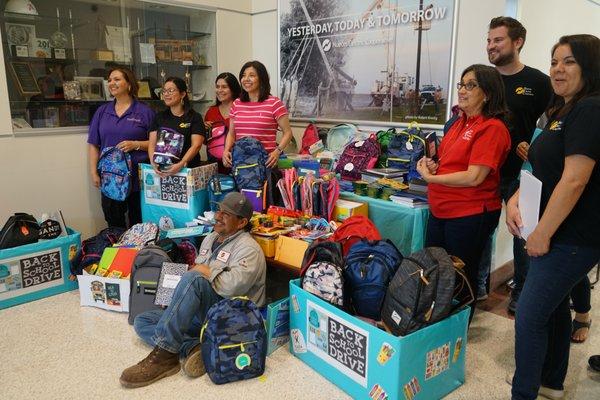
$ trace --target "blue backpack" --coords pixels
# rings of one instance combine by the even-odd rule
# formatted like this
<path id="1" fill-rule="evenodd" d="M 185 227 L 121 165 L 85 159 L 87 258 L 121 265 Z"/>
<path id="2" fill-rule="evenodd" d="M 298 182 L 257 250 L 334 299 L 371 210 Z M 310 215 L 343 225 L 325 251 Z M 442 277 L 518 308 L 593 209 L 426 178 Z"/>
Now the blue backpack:
<path id="1" fill-rule="evenodd" d="M 387 163 L 385 167 L 403 169 L 408 171 L 408 180 L 415 178 L 420 178 L 420 175 L 416 169 L 416 165 L 420 158 L 424 157 L 425 142 L 421 135 L 419 128 L 411 127 L 396 134 L 392 135 L 387 150 Z"/>
<path id="2" fill-rule="evenodd" d="M 210 206 L 211 211 L 217 211 L 218 207 L 217 203 L 222 201 L 227 194 L 235 190 L 235 183 L 232 177 L 227 175 L 217 174 L 210 178 L 207 185 L 208 189 L 209 200 Z"/>
<path id="3" fill-rule="evenodd" d="M 268 344 L 264 320 L 257 306 L 251 301 L 245 297 L 235 297 L 228 299 L 224 299 L 212 306 L 208 311 L 200 336 L 202 358 L 207 372 L 213 383 L 220 384 L 258 377 L 264 373 L 266 356 Z"/>
<path id="4" fill-rule="evenodd" d="M 268 155 L 262 144 L 257 139 L 249 137 L 245 137 L 235 141 L 232 153 L 232 174 L 236 183 L 238 191 L 244 189 L 257 190 L 262 190 L 267 176 L 267 168 L 266 166 Z"/>
<path id="5" fill-rule="evenodd" d="M 102 230 L 96 235 L 85 240 L 81 244 L 81 248 L 74 259 L 71 264 L 71 273 L 74 275 L 81 275 L 84 269 L 91 265 L 99 262 L 105 248 L 113 246 L 119 239 L 125 231 L 125 228 L 115 227 L 110 227 Z"/>
<path id="6" fill-rule="evenodd" d="M 101 180 L 100 189 L 102 194 L 111 199 L 121 201 L 126 200 L 132 188 L 131 180 L 132 176 L 132 162 L 130 154 L 122 151 L 116 147 L 105 147 L 102 151 L 98 161 L 97 168 Z"/>
<path id="7" fill-rule="evenodd" d="M 369 241 L 364 239 L 352 246 L 346 257 L 344 271 L 345 293 L 349 293 L 352 306 L 357 315 L 377 320 L 381 320 L 381 310 L 389 282 L 393 277 L 403 258 L 402 254 L 390 240 Z"/>

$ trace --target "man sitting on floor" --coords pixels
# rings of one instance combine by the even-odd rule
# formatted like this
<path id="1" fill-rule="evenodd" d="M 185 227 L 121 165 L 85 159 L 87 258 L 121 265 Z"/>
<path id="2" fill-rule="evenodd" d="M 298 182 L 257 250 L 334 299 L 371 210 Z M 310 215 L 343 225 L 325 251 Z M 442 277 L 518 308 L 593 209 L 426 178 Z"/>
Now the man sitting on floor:
<path id="1" fill-rule="evenodd" d="M 223 298 L 238 296 L 246 296 L 258 306 L 263 306 L 265 302 L 265 286 L 266 262 L 260 247 L 248 232 L 251 228 L 250 221 L 253 211 L 251 205 L 245 196 L 237 192 L 228 194 L 219 205 L 219 209 L 216 213 L 214 231 L 204 239 L 194 266 L 182 277 L 176 288 L 170 305 L 164 310 L 144 312 L 135 318 L 134 327 L 139 336 L 147 343 L 154 347 L 151 353 L 139 363 L 124 370 L 119 380 L 124 387 L 133 388 L 145 386 L 163 378 L 177 373 L 182 368 L 189 377 L 199 377 L 205 373 L 200 350 L 199 338 L 201 327 L 209 308 Z M 179 360 L 182 356 L 181 366 Z"/>

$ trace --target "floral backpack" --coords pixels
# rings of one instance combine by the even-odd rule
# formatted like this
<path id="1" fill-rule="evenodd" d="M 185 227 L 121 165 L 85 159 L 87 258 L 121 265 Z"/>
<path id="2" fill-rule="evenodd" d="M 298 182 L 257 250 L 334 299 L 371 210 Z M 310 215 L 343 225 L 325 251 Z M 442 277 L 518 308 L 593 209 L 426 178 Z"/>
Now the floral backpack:
<path id="1" fill-rule="evenodd" d="M 132 188 L 131 177 L 132 179 L 132 162 L 130 154 L 122 151 L 116 147 L 105 147 L 102 151 L 97 164 L 97 169 L 101 179 L 100 186 L 101 193 L 112 200 L 122 201 L 126 200 Z"/>

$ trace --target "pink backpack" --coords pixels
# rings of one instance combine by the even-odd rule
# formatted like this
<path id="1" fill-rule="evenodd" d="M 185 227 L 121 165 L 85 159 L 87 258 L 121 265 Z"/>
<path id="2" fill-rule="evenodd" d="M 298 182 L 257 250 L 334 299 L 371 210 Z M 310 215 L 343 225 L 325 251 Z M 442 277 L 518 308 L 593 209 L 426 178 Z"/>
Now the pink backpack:
<path id="1" fill-rule="evenodd" d="M 207 150 L 210 155 L 218 159 L 222 159 L 224 150 L 225 140 L 227 136 L 227 127 L 223 125 L 212 129 L 210 137 L 207 142 Z"/>
<path id="2" fill-rule="evenodd" d="M 380 153 L 380 147 L 375 134 L 371 134 L 369 138 L 364 140 L 355 141 L 346 146 L 337 164 L 335 172 L 340 174 L 342 179 L 354 181 L 361 179 L 361 172 L 367 169 L 373 168 L 376 164 Z"/>

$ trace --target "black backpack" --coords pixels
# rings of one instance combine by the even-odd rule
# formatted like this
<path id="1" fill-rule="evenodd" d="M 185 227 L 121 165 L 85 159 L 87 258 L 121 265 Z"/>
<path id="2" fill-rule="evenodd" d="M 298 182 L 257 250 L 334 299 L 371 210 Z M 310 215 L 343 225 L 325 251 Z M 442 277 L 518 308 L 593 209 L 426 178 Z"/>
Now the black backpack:
<path id="1" fill-rule="evenodd" d="M 0 232 L 0 249 L 5 249 L 38 242 L 39 237 L 39 232 L 40 228 L 38 222 L 32 215 L 24 213 L 16 213 L 9 218 Z"/>
<path id="2" fill-rule="evenodd" d="M 125 231 L 125 228 L 115 227 L 109 227 L 102 230 L 96 235 L 84 240 L 81 245 L 81 249 L 71 264 L 71 273 L 74 275 L 81 275 L 84 269 L 93 264 L 98 264 L 105 249 L 114 245 Z"/>
<path id="3" fill-rule="evenodd" d="M 306 270 L 311 264 L 319 262 L 326 262 L 337 266 L 343 269 L 344 263 L 341 244 L 337 242 L 327 241 L 316 241 L 318 240 L 312 242 L 305 252 L 301 266 L 301 276 L 305 275 Z"/>
<path id="4" fill-rule="evenodd" d="M 142 312 L 162 309 L 154 304 L 155 297 L 161 270 L 164 262 L 172 262 L 167 253 L 161 247 L 154 245 L 148 245 L 140 250 L 135 257 L 131 271 L 130 280 L 129 313 L 128 322 L 132 325 L 136 316 Z"/>
<path id="5" fill-rule="evenodd" d="M 382 309 L 382 319 L 389 330 L 396 336 L 404 336 L 445 318 L 455 310 L 473 301 L 473 292 L 464 273 L 459 269 L 455 267 L 452 259 L 443 248 L 429 247 L 412 254 L 404 258 L 392 280 L 388 288 Z M 460 287 L 464 284 L 468 285 L 471 295 L 471 299 L 464 299 L 453 304 L 457 290 L 456 280 L 462 280 Z"/>

